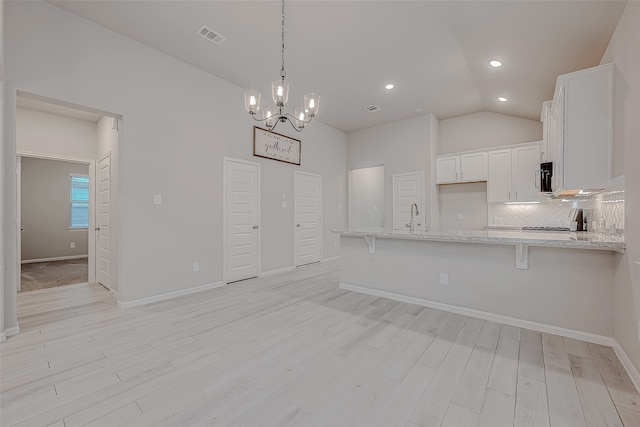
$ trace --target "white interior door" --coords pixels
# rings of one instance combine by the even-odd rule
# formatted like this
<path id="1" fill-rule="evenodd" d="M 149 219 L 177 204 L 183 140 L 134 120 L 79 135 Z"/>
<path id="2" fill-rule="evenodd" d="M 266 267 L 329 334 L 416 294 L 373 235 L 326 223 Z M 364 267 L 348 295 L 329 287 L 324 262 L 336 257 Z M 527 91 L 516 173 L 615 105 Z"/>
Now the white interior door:
<path id="1" fill-rule="evenodd" d="M 111 289 L 111 216 L 110 212 L 111 198 L 111 179 L 110 154 L 97 161 L 97 226 L 95 227 L 97 248 L 96 281 Z"/>
<path id="2" fill-rule="evenodd" d="M 322 205 L 322 177 L 318 175 L 300 172 L 296 171 L 294 179 L 295 195 L 295 265 L 299 266 L 321 261 L 322 233 L 322 223 L 321 219 Z"/>
<path id="3" fill-rule="evenodd" d="M 397 231 L 410 231 L 410 226 L 412 219 L 412 208 L 413 210 L 413 221 L 414 231 L 423 231 L 425 228 L 425 223 L 426 217 L 424 213 L 424 171 L 410 173 L 396 174 L 392 175 L 393 185 L 393 228 Z"/>
<path id="4" fill-rule="evenodd" d="M 228 283 L 258 276 L 258 258 L 259 214 L 259 170 L 257 164 L 226 159 L 225 163 L 226 191 L 225 199 L 226 203 L 226 250 L 225 254 L 226 272 L 225 278 Z"/>

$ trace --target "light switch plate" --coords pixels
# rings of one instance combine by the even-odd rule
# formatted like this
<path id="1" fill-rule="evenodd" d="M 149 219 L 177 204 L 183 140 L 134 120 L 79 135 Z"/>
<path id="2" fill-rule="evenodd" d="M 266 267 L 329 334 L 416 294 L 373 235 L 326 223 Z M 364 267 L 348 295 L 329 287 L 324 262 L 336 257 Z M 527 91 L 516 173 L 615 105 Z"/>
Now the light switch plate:
<path id="1" fill-rule="evenodd" d="M 282 203 L 282 207 L 283 209 L 287 208 L 288 205 L 286 200 L 283 200 Z"/>
<path id="2" fill-rule="evenodd" d="M 463 215 L 464 214 L 460 213 L 458 215 L 458 220 L 463 220 Z"/>
<path id="3" fill-rule="evenodd" d="M 440 284 L 443 285 L 448 285 L 448 273 L 440 273 Z"/>
<path id="4" fill-rule="evenodd" d="M 160 205 L 162 202 L 162 198 L 161 194 L 154 194 L 154 196 L 153 200 L 155 205 Z"/>

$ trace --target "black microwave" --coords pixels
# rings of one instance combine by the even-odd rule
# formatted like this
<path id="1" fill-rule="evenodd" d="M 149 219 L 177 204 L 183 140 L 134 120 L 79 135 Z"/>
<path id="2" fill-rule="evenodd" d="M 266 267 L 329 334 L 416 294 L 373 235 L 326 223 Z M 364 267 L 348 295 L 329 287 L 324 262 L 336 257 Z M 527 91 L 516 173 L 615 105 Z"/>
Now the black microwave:
<path id="1" fill-rule="evenodd" d="M 553 168 L 553 162 L 543 162 L 540 166 L 540 191 L 544 193 L 549 193 L 553 192 L 552 184 Z"/>

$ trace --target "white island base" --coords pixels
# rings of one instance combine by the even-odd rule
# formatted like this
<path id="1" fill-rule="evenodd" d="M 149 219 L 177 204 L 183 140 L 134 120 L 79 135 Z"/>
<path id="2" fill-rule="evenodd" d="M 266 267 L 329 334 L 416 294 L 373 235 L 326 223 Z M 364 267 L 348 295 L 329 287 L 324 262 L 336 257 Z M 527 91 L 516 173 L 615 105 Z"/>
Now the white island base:
<path id="1" fill-rule="evenodd" d="M 514 268 L 514 243 L 510 242 L 505 244 L 453 241 L 401 237 L 395 238 L 389 235 L 375 239 L 375 252 L 370 254 L 370 247 L 363 235 L 350 232 L 341 232 L 341 288 L 490 320 L 506 324 L 552 333 L 607 345 L 612 345 L 613 325 L 613 282 L 614 266 L 621 258 L 615 253 L 625 246 L 609 250 L 599 247 L 590 248 L 533 246 L 528 247 L 528 269 Z M 441 278 L 449 283 L 441 285 Z"/>

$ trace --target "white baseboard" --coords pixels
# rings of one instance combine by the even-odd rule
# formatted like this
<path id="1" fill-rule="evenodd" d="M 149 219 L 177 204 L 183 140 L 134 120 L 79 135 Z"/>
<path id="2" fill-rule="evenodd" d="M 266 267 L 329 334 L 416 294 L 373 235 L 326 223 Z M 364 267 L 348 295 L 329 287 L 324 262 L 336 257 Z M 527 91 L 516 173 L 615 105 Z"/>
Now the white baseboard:
<path id="1" fill-rule="evenodd" d="M 68 260 L 79 259 L 88 258 L 88 254 L 83 254 L 85 255 L 80 255 L 66 256 L 58 257 L 44 258 L 38 259 L 22 260 L 21 263 L 22 264 L 36 263 L 45 262 L 61 261 Z"/>
<path id="2" fill-rule="evenodd" d="M 223 282 L 215 282 L 217 283 L 207 284 L 187 289 L 163 294 L 136 300 L 123 302 L 118 299 L 117 304 L 118 308 L 125 309 L 140 306 L 172 299 L 179 297 L 188 295 L 225 286 L 227 285 Z"/>
<path id="3" fill-rule="evenodd" d="M 295 270 L 297 268 L 294 266 L 288 266 L 281 268 L 259 273 L 258 277 L 264 277 L 282 273 L 290 272 Z"/>
<path id="4" fill-rule="evenodd" d="M 12 336 L 16 335 L 20 332 L 19 325 L 18 323 L 15 327 L 5 329 L 4 334 L 5 334 L 5 338 L 8 338 Z"/>
<path id="5" fill-rule="evenodd" d="M 613 338 L 601 335 L 584 332 L 516 318 L 447 304 L 403 295 L 364 287 L 351 285 L 340 283 L 339 287 L 343 289 L 376 296 L 388 298 L 394 300 L 450 312 L 492 321 L 513 326 L 562 336 L 602 345 L 611 346 L 616 342 Z"/>
<path id="6" fill-rule="evenodd" d="M 336 256 L 327 258 L 321 260 L 321 262 L 327 262 L 336 261 L 340 259 L 340 256 Z"/>
<path id="7" fill-rule="evenodd" d="M 627 372 L 637 391 L 640 391 L 640 373 L 626 353 L 621 346 L 616 340 L 612 338 L 613 343 L 611 346 L 618 357 L 618 358 Z"/>

